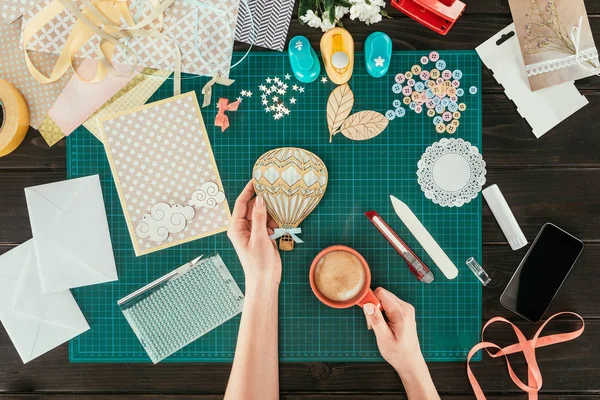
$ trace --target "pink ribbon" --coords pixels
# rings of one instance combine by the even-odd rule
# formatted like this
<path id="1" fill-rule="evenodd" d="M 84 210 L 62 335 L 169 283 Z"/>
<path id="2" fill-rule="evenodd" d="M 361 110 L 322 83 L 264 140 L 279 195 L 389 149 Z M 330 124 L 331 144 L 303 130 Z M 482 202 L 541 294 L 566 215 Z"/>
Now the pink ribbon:
<path id="1" fill-rule="evenodd" d="M 528 393 L 530 400 L 538 400 L 538 393 L 542 386 L 542 376 L 536 360 L 535 349 L 572 340 L 580 336 L 583 332 L 585 328 L 585 322 L 581 316 L 572 312 L 560 312 L 547 319 L 540 327 L 534 336 L 531 340 L 527 340 L 521 331 L 511 322 L 501 317 L 495 317 L 489 320 L 484 326 L 482 330 L 482 342 L 476 345 L 470 350 L 467 360 L 467 374 L 477 400 L 485 400 L 486 398 L 481 388 L 470 367 L 470 360 L 480 349 L 485 349 L 492 358 L 496 358 L 501 356 L 505 356 L 510 377 L 519 388 Z M 483 334 L 488 326 L 496 322 L 502 322 L 511 325 L 518 339 L 518 343 L 513 344 L 503 348 L 491 342 L 487 342 L 483 340 Z M 541 332 L 552 319 L 561 315 L 573 315 L 581 320 L 582 326 L 577 330 L 570 332 L 540 337 Z M 528 368 L 528 384 L 523 383 L 517 376 L 512 368 L 508 358 L 509 354 L 517 353 L 518 352 L 523 352 Z M 491 353 L 488 348 L 498 349 L 497 353 Z"/>
<path id="2" fill-rule="evenodd" d="M 232 103 L 229 103 L 228 99 L 224 98 L 220 98 L 217 105 L 218 109 L 218 113 L 215 118 L 215 126 L 221 127 L 223 133 L 230 125 L 228 117 L 225 113 L 225 111 L 236 111 L 240 103 L 239 100 Z"/>

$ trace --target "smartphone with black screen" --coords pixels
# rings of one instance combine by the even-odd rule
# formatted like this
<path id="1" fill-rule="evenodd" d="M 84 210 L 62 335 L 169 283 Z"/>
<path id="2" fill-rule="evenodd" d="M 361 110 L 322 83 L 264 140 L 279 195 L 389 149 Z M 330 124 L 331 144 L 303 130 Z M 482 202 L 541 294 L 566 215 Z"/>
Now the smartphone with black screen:
<path id="1" fill-rule="evenodd" d="M 547 222 L 541 229 L 501 296 L 500 301 L 503 306 L 531 322 L 537 323 L 541 319 L 579 257 L 584 247 L 583 242 L 555 225 Z"/>

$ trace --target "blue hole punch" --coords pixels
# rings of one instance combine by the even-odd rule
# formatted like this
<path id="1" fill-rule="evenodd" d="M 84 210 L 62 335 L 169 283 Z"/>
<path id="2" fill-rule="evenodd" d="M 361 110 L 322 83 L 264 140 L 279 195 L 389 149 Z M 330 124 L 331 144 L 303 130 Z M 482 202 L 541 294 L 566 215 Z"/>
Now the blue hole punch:
<path id="1" fill-rule="evenodd" d="M 365 64 L 367 72 L 372 76 L 376 78 L 380 78 L 386 74 L 390 65 L 392 50 L 392 41 L 388 35 L 382 32 L 375 32 L 368 36 L 365 42 Z"/>
<path id="2" fill-rule="evenodd" d="M 289 57 L 292 70 L 296 78 L 303 83 L 309 83 L 315 81 L 319 76 L 321 67 L 319 60 L 315 52 L 307 38 L 303 36 L 296 36 L 291 39 L 289 43 L 288 50 Z"/>

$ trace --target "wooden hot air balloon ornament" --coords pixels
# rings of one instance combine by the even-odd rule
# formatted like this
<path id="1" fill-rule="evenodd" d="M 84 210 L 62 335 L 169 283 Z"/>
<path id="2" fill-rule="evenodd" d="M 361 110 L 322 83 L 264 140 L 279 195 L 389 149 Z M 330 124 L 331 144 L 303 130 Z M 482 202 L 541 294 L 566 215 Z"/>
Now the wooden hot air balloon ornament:
<path id="1" fill-rule="evenodd" d="M 313 210 L 323 197 L 328 183 L 328 171 L 322 160 L 314 154 L 306 150 L 298 148 L 278 148 L 270 151 L 261 156 L 256 162 L 253 171 L 253 180 L 256 194 L 263 197 L 268 211 L 278 226 L 270 239 L 280 238 L 279 249 L 289 251 L 293 249 L 295 243 L 304 243 L 297 235 L 302 232 L 299 225 Z"/>

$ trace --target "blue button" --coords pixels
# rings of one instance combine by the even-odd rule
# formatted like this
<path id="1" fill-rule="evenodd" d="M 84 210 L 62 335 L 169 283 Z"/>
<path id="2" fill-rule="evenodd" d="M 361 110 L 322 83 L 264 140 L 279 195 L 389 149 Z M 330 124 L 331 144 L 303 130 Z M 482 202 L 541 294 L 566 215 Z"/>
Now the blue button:
<path id="1" fill-rule="evenodd" d="M 461 70 L 454 70 L 452 74 L 453 78 L 456 80 L 460 80 L 462 78 L 463 74 Z"/>
<path id="2" fill-rule="evenodd" d="M 458 97 L 462 97 L 464 94 L 464 89 L 460 88 L 458 88 L 457 91 L 457 93 L 456 93 Z"/>
<path id="3" fill-rule="evenodd" d="M 417 92 L 421 92 L 423 91 L 425 87 L 423 83 L 424 82 L 417 82 L 414 87 L 414 88 Z"/>
<path id="4" fill-rule="evenodd" d="M 426 97 L 430 99 L 432 99 L 435 95 L 432 90 L 431 88 L 428 88 L 425 93 L 426 93 Z"/>
<path id="5" fill-rule="evenodd" d="M 392 91 L 396 94 L 397 94 L 401 93 L 402 89 L 402 86 L 399 84 L 397 83 L 392 86 Z"/>
<path id="6" fill-rule="evenodd" d="M 455 112 L 458 108 L 458 104 L 455 102 L 450 102 L 450 104 L 448 106 L 448 110 L 451 112 Z"/>
<path id="7" fill-rule="evenodd" d="M 447 107 L 450 103 L 450 99 L 449 99 L 446 97 L 441 100 L 441 104 L 443 107 Z"/>
<path id="8" fill-rule="evenodd" d="M 469 89 L 469 93 L 472 94 L 476 94 L 478 90 L 477 87 L 473 86 L 472 85 Z"/>
<path id="9" fill-rule="evenodd" d="M 385 114 L 386 118 L 391 121 L 392 120 L 396 117 L 395 112 L 392 110 L 387 110 Z"/>
<path id="10" fill-rule="evenodd" d="M 440 71 L 445 69 L 446 67 L 446 62 L 443 60 L 438 60 L 436 63 L 436 69 L 440 70 Z"/>
<path id="11" fill-rule="evenodd" d="M 409 105 L 409 107 L 412 111 L 413 110 L 415 109 L 417 104 L 415 102 L 411 102 Z"/>
<path id="12" fill-rule="evenodd" d="M 432 100 L 435 105 L 441 104 L 440 103 L 441 101 L 439 97 L 437 97 L 437 96 L 432 99 Z"/>
<path id="13" fill-rule="evenodd" d="M 439 124 L 443 122 L 443 118 L 440 116 L 436 116 L 433 120 L 433 124 L 437 126 Z"/>
<path id="14" fill-rule="evenodd" d="M 405 109 L 402 107 L 397 107 L 395 111 L 395 115 L 399 117 L 403 117 L 405 114 Z"/>
<path id="15" fill-rule="evenodd" d="M 393 106 L 397 108 L 401 106 L 401 101 L 399 99 L 395 99 L 393 102 Z"/>
<path id="16" fill-rule="evenodd" d="M 438 113 L 442 113 L 444 111 L 444 107 L 440 104 L 435 107 L 435 111 Z"/>

